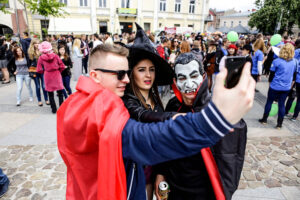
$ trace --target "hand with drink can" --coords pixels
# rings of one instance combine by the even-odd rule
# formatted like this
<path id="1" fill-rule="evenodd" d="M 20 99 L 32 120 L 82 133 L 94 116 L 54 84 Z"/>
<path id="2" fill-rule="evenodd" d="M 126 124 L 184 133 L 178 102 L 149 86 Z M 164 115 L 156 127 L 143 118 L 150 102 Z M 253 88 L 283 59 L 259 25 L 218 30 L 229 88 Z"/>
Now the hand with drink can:
<path id="1" fill-rule="evenodd" d="M 159 187 L 159 191 L 158 191 L 160 199 L 162 200 L 166 200 L 168 199 L 168 195 L 170 191 L 168 183 L 166 181 L 162 181 L 161 183 L 160 181 Z"/>

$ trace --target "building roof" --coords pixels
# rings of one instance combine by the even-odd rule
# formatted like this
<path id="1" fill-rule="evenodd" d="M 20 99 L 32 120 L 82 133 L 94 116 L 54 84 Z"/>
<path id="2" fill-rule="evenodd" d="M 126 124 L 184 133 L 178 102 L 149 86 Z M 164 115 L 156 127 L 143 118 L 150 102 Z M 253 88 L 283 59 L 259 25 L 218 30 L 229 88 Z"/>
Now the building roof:
<path id="1" fill-rule="evenodd" d="M 252 11 L 248 11 L 246 12 L 240 12 L 228 15 L 221 16 L 223 17 L 221 18 L 226 18 L 241 17 L 249 17 L 251 13 L 252 15 L 253 12 Z"/>
<path id="2" fill-rule="evenodd" d="M 207 30 L 207 31 L 212 33 L 216 31 L 216 29 L 212 26 L 210 26 Z"/>
<path id="3" fill-rule="evenodd" d="M 239 25 L 233 28 L 232 30 L 238 33 L 245 34 L 251 33 L 251 32 L 248 28 L 243 26 L 239 24 Z"/>
<path id="4" fill-rule="evenodd" d="M 223 33 L 227 33 L 231 30 L 227 27 L 223 27 L 225 26 L 221 27 L 217 30 Z"/>

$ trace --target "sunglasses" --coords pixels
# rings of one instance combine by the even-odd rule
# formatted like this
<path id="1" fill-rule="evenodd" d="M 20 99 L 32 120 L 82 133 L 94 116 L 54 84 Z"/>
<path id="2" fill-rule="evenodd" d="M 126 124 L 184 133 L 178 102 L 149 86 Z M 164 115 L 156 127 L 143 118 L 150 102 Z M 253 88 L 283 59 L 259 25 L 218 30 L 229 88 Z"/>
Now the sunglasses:
<path id="1" fill-rule="evenodd" d="M 109 70 L 100 68 L 96 68 L 93 70 L 98 71 L 99 71 L 107 73 L 112 73 L 117 75 L 117 79 L 121 81 L 122 80 L 124 79 L 126 74 L 128 75 L 128 78 L 130 76 L 131 72 L 131 70 L 126 70 L 128 71 L 124 70 L 120 70 L 114 71 L 116 70 Z"/>

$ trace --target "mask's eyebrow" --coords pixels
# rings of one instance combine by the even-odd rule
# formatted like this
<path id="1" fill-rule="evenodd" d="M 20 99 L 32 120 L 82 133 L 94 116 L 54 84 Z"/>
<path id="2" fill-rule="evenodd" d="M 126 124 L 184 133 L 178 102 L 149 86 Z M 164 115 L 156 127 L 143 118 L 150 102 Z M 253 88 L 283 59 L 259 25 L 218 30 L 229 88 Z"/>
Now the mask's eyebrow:
<path id="1" fill-rule="evenodd" d="M 186 75 L 185 75 L 180 73 L 176 76 L 181 77 L 179 76 L 186 77 Z"/>
<path id="2" fill-rule="evenodd" d="M 190 75 L 191 76 L 198 73 L 198 72 L 199 71 L 195 70 L 191 72 Z"/>

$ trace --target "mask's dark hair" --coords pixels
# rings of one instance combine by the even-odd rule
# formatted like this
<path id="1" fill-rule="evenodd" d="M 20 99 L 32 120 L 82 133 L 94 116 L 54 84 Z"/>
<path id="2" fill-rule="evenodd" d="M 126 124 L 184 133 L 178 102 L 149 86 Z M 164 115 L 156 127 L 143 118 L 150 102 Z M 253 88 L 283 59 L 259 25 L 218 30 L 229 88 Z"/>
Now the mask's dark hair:
<path id="1" fill-rule="evenodd" d="M 300 48 L 300 39 L 297 39 L 295 43 L 295 49 L 296 49 Z"/>
<path id="2" fill-rule="evenodd" d="M 199 71 L 202 76 L 204 73 L 204 69 L 202 64 L 194 54 L 190 52 L 187 53 L 184 53 L 179 55 L 175 61 L 175 65 L 174 69 L 175 69 L 177 64 L 182 64 L 184 65 L 189 63 L 194 60 L 199 64 Z"/>

